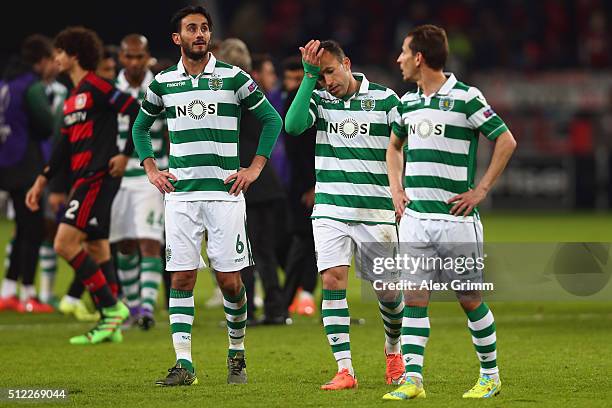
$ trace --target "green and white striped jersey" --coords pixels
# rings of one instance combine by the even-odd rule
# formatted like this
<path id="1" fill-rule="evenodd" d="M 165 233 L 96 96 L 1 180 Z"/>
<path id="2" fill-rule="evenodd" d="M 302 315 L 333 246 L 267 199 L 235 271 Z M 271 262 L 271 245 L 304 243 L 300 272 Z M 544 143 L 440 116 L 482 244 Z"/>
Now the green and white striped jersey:
<path id="1" fill-rule="evenodd" d="M 164 169 L 168 168 L 167 144 L 165 135 L 166 133 L 166 123 L 162 113 L 155 121 L 150 130 L 151 141 L 156 161 L 158 167 Z M 137 153 L 136 150 L 128 161 L 126 171 L 122 180 L 122 186 L 128 186 L 134 184 L 148 183 L 148 179 L 138 157 Z M 120 90 L 129 94 L 139 101 L 142 101 L 148 87 L 154 78 L 152 72 L 147 71 L 140 87 L 137 88 L 131 87 L 125 76 L 124 70 L 121 70 L 115 82 L 115 86 Z M 118 128 L 119 132 L 118 141 L 118 146 L 121 152 L 125 145 L 127 137 L 131 137 L 129 130 L 129 115 L 118 114 Z"/>
<path id="2" fill-rule="evenodd" d="M 397 116 L 398 96 L 390 89 L 368 81 L 363 74 L 354 73 L 354 77 L 361 82 L 359 91 L 347 100 L 336 98 L 325 90 L 315 90 L 310 101 L 310 112 L 312 123 L 316 123 L 315 170 L 316 174 L 315 201 L 312 218 L 329 218 L 342 221 L 384 224 L 395 224 L 394 208 L 391 197 L 386 166 L 386 150 L 390 137 L 391 127 Z"/>
<path id="3" fill-rule="evenodd" d="M 170 144 L 169 171 L 179 179 L 174 183 L 175 192 L 165 194 L 165 200 L 191 201 L 208 200 L 235 201 L 245 200 L 242 192 L 238 197 L 228 194 L 231 184 L 225 185 L 224 180 L 240 168 L 238 148 L 240 113 L 242 105 L 251 111 L 265 101 L 265 97 L 248 74 L 239 68 L 217 60 L 211 53 L 210 59 L 203 72 L 194 77 L 187 74 L 181 58 L 178 64 L 159 73 L 151 83 L 143 100 L 142 109 L 147 115 L 156 116 L 165 108 Z"/>
<path id="4" fill-rule="evenodd" d="M 467 217 L 450 215 L 451 204 L 446 204 L 447 200 L 474 187 L 474 180 L 476 169 L 476 156 L 479 133 L 492 141 L 508 129 L 500 117 L 494 112 L 478 89 L 457 81 L 454 75 L 450 74 L 447 80 L 436 94 L 429 96 L 423 95 L 420 89 L 416 92 L 405 94 L 401 99 L 398 109 L 398 121 L 393 124 L 394 133 L 401 138 L 408 138 L 404 149 L 406 158 L 405 177 L 405 190 L 410 201 L 406 211 L 417 218 L 472 222 L 478 213 L 477 208 Z"/>

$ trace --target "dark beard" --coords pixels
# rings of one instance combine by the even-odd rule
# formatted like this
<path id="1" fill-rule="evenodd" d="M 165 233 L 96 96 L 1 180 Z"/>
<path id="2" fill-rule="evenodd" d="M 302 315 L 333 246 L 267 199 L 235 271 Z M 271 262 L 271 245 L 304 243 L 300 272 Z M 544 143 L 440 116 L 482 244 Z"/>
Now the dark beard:
<path id="1" fill-rule="evenodd" d="M 193 52 L 189 46 L 184 47 L 184 45 L 183 50 L 185 54 L 189 59 L 197 61 L 201 60 L 205 58 L 208 52 L 208 46 L 204 51 L 200 52 Z"/>

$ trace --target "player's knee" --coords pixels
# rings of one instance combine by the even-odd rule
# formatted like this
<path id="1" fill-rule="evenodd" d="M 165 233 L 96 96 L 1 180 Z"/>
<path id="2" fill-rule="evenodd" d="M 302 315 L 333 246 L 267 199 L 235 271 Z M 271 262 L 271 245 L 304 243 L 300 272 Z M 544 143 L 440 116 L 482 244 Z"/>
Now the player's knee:
<path id="1" fill-rule="evenodd" d="M 404 293 L 404 302 L 407 307 L 427 307 L 429 303 L 429 292 L 424 290 L 405 290 Z"/>
<path id="2" fill-rule="evenodd" d="M 172 288 L 179 290 L 189 291 L 193 290 L 195 283 L 196 278 L 195 273 L 181 272 L 176 272 L 172 274 Z"/>
<path id="3" fill-rule="evenodd" d="M 139 241 L 138 246 L 143 257 L 160 257 L 161 246 L 159 242 L 154 240 L 148 239 L 144 239 Z M 135 252 L 137 248 L 134 246 L 133 252 Z"/>
<path id="4" fill-rule="evenodd" d="M 461 305 L 464 310 L 469 312 L 476 309 L 482 302 L 482 298 L 479 291 L 470 291 L 468 292 L 457 292 L 456 294 L 457 298 Z"/>
<path id="5" fill-rule="evenodd" d="M 78 253 L 80 249 L 78 244 L 69 239 L 65 237 L 58 235 L 54 241 L 54 251 L 60 256 L 65 259 L 69 261 L 71 260 L 75 253 Z"/>
<path id="6" fill-rule="evenodd" d="M 343 280 L 341 276 L 333 269 L 326 269 L 321 275 L 322 280 L 323 288 L 331 290 L 342 289 L 346 288 L 341 286 L 343 286 Z"/>
<path id="7" fill-rule="evenodd" d="M 118 243 L 117 248 L 120 253 L 127 255 L 136 253 L 137 249 L 138 249 L 137 242 L 133 240 L 125 240 Z"/>
<path id="8" fill-rule="evenodd" d="M 219 286 L 223 293 L 232 296 L 237 296 L 240 292 L 243 285 L 239 273 L 226 273 L 222 274 L 218 274 L 218 282 Z"/>

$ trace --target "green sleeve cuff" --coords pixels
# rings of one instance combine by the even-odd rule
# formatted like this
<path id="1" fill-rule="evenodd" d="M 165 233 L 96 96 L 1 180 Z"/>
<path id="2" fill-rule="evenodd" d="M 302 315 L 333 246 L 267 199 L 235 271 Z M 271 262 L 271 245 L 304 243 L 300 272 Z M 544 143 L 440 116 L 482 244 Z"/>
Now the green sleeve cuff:
<path id="1" fill-rule="evenodd" d="M 407 137 L 407 133 L 404 127 L 394 122 L 392 125 L 392 129 L 395 135 L 399 138 L 403 140 L 404 139 Z"/>
<path id="2" fill-rule="evenodd" d="M 317 76 L 318 76 L 321 67 L 310 64 L 303 60 L 302 59 L 302 63 L 304 68 L 304 72 L 307 73 L 313 74 Z"/>
<path id="3" fill-rule="evenodd" d="M 304 74 L 304 77 L 296 95 L 286 115 L 285 122 L 285 128 L 288 134 L 295 136 L 302 134 L 307 129 L 314 124 L 309 112 L 310 112 L 310 100 L 316 85 L 316 77 L 310 77 Z"/>

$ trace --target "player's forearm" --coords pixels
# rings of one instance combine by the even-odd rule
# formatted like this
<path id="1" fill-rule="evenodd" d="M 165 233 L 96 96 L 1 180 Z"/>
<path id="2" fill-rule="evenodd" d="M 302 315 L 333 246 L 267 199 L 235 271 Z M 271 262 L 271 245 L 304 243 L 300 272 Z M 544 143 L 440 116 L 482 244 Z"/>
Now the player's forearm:
<path id="1" fill-rule="evenodd" d="M 495 146 L 490 165 L 476 188 L 488 192 L 495 183 L 505 168 L 511 157 L 517 145 L 516 141 L 510 132 L 506 131 L 496 139 Z"/>
<path id="2" fill-rule="evenodd" d="M 149 131 L 155 120 L 155 117 L 149 115 L 140 110 L 132 127 L 132 133 L 133 145 L 142 164 L 146 158 L 154 157 L 150 134 Z"/>
<path id="3" fill-rule="evenodd" d="M 154 173 L 158 171 L 157 163 L 153 157 L 148 157 L 143 160 L 142 165 L 146 173 L 149 174 L 152 172 Z"/>
<path id="4" fill-rule="evenodd" d="M 256 155 L 262 156 L 266 158 L 269 158 L 279 135 L 282 128 L 282 120 L 279 114 L 272 106 L 266 98 L 258 107 L 253 110 L 253 113 L 262 124 L 262 129 L 259 140 Z"/>
<path id="5" fill-rule="evenodd" d="M 297 136 L 301 134 L 313 124 L 309 123 L 310 115 L 309 110 L 311 97 L 316 85 L 319 69 L 319 68 L 305 63 L 305 72 L 304 77 L 301 83 L 294 100 L 292 102 L 285 119 L 285 128 L 288 134 L 295 136 Z"/>
<path id="6" fill-rule="evenodd" d="M 386 160 L 388 175 L 390 186 L 391 191 L 399 191 L 403 189 L 402 175 L 403 169 L 403 154 L 401 148 L 398 151 L 397 147 L 392 144 L 389 144 L 386 154 Z"/>
<path id="7" fill-rule="evenodd" d="M 253 169 L 255 169 L 259 171 L 257 172 L 261 172 L 265 166 L 267 162 L 268 158 L 258 154 L 256 155 L 255 155 L 249 167 Z"/>

